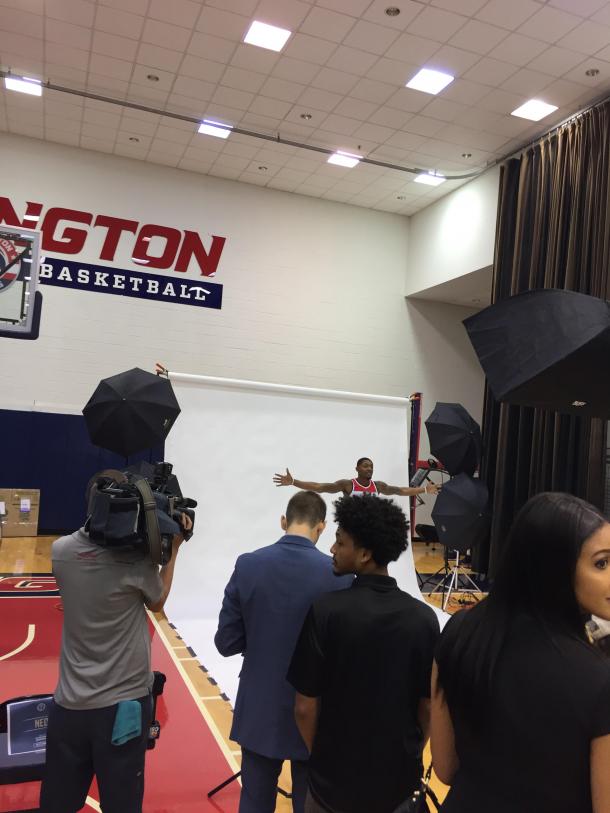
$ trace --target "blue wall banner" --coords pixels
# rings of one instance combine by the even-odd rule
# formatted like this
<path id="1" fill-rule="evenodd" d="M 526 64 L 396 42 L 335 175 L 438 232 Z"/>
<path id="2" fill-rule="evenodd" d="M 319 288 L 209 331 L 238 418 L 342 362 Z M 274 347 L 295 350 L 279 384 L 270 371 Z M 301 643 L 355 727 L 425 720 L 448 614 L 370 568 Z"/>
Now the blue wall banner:
<path id="1" fill-rule="evenodd" d="M 205 281 L 159 275 L 76 262 L 58 258 L 46 257 L 44 263 L 40 264 L 39 281 L 43 284 L 117 295 L 217 309 L 222 309 L 222 284 Z"/>

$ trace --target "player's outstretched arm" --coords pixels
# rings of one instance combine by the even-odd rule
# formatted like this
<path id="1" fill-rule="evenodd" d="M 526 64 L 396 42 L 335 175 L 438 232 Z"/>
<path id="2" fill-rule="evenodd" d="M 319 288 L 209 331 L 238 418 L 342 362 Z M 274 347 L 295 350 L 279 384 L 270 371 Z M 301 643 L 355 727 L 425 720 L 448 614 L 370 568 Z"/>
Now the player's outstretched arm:
<path id="1" fill-rule="evenodd" d="M 437 494 L 440 490 L 439 486 L 433 483 L 429 483 L 416 487 L 411 487 L 395 486 L 389 485 L 384 482 L 376 480 L 375 482 L 378 492 L 387 496 L 413 496 L 427 494 Z"/>
<path id="2" fill-rule="evenodd" d="M 273 478 L 273 482 L 278 486 L 294 486 L 300 489 L 313 491 L 319 493 L 338 493 L 342 492 L 346 494 L 351 493 L 351 481 L 344 479 L 328 483 L 322 483 L 310 481 L 305 481 L 294 478 L 287 467 L 286 474 L 276 473 Z"/>

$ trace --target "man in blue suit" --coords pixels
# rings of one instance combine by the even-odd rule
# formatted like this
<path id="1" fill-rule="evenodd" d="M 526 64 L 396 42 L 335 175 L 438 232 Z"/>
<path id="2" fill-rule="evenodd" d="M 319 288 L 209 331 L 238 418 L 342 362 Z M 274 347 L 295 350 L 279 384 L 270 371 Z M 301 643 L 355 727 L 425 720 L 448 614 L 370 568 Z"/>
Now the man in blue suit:
<path id="1" fill-rule="evenodd" d="M 321 594 L 351 586 L 352 576 L 334 576 L 331 558 L 317 550 L 315 546 L 326 525 L 326 503 L 317 493 L 301 490 L 291 498 L 280 524 L 286 534 L 274 544 L 239 556 L 230 580 L 226 587 L 215 643 L 220 655 L 229 656 L 241 653 L 244 657 L 230 737 L 242 746 L 242 788 L 239 813 L 274 813 L 276 802 L 276 788 L 283 761 L 290 759 L 293 786 L 292 801 L 294 813 L 303 813 L 307 786 L 307 767 L 308 751 L 296 725 L 294 713 L 295 691 L 285 679 L 300 630 L 312 602 Z"/>

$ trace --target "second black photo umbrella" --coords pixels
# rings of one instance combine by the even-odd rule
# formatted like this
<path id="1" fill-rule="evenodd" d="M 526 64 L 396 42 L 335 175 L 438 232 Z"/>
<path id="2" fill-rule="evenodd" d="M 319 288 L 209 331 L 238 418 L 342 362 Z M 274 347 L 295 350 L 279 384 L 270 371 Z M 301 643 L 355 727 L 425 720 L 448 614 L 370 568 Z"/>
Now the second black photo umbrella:
<path id="1" fill-rule="evenodd" d="M 471 477 L 466 474 L 460 474 L 450 479 L 442 488 L 436 499 L 431 515 L 441 544 L 450 549 L 465 552 L 483 540 L 489 530 L 488 489 L 480 479 Z"/>
<path id="2" fill-rule="evenodd" d="M 438 402 L 433 411 L 425 422 L 428 435 L 431 454 L 439 460 L 449 474 L 454 475 L 464 472 L 470 475 L 474 474 L 479 464 L 481 453 L 481 436 L 480 427 L 461 404 Z"/>
<path id="3" fill-rule="evenodd" d="M 608 419 L 610 415 L 610 304 L 602 299 L 570 291 L 547 289 L 526 292 L 500 301 L 463 321 L 494 396 L 498 401 Z"/>
<path id="4" fill-rule="evenodd" d="M 92 443 L 96 445 L 125 457 L 159 444 L 164 441 L 181 411 L 169 380 L 137 368 L 129 370 L 102 380 L 84 408 L 83 413 Z"/>

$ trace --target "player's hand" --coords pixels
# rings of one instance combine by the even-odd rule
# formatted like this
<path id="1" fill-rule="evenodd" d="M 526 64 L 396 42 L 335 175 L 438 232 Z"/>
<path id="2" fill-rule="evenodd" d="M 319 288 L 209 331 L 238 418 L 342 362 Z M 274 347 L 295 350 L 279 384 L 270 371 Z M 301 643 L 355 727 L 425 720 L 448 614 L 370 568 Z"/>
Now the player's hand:
<path id="1" fill-rule="evenodd" d="M 288 468 L 286 468 L 286 473 L 285 475 L 277 473 L 273 476 L 273 481 L 278 487 L 283 486 L 289 486 L 294 484 L 294 478 L 290 473 Z"/>
<path id="2" fill-rule="evenodd" d="M 434 483 L 430 482 L 426 484 L 425 489 L 425 493 L 434 495 L 438 494 L 440 490 L 440 486 Z"/>
<path id="3" fill-rule="evenodd" d="M 190 517 L 185 513 L 181 511 L 179 522 L 183 529 L 188 532 L 192 529 L 193 523 Z M 181 532 L 180 534 L 175 534 L 173 538 L 173 546 L 176 550 L 185 540 L 184 536 Z"/>

